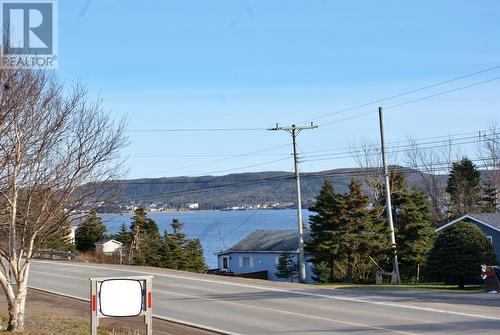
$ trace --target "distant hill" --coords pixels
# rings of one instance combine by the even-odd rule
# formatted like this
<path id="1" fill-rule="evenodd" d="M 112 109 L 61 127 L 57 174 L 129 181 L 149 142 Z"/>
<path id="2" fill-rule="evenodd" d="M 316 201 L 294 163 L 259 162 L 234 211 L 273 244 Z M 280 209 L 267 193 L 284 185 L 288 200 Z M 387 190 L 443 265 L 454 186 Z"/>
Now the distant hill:
<path id="1" fill-rule="evenodd" d="M 179 177 L 128 180 L 116 181 L 122 187 L 113 207 L 122 207 L 130 204 L 147 206 L 153 203 L 160 207 L 181 208 L 190 203 L 199 203 L 200 209 L 221 209 L 229 207 L 244 206 L 262 204 L 286 206 L 293 206 L 295 202 L 295 180 L 292 173 L 276 171 L 278 172 L 265 172 L 232 174 L 221 176 Z M 348 184 L 353 177 L 363 182 L 366 174 L 375 172 L 370 170 L 355 168 L 348 168 L 301 174 L 301 186 L 303 202 L 307 204 L 311 204 L 321 187 L 325 179 L 331 180 L 336 190 L 340 192 L 346 192 Z M 423 188 L 423 182 L 421 176 L 414 170 L 407 168 L 397 167 L 407 174 L 409 185 L 417 184 Z M 445 183 L 448 177 L 444 175 L 440 177 L 440 182 Z M 106 206 L 108 210 L 115 211 L 119 208 L 110 208 Z"/>

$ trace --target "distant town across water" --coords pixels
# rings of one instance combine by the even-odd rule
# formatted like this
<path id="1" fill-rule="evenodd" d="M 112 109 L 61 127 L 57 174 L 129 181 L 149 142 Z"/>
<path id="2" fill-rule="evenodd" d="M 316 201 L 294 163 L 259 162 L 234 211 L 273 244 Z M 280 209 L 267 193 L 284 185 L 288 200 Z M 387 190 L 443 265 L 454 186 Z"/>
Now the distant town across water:
<path id="1" fill-rule="evenodd" d="M 297 212 L 295 209 L 263 210 L 254 210 L 216 211 L 183 211 L 167 213 L 154 213 L 147 215 L 156 221 L 162 233 L 166 229 L 172 231 L 171 225 L 172 219 L 179 219 L 184 225 L 183 229 L 188 238 L 199 238 L 203 247 L 206 261 L 209 268 L 213 268 L 217 266 L 217 260 L 215 253 L 229 248 L 237 242 L 252 232 L 257 229 L 295 229 L 297 226 Z M 106 224 L 110 233 L 114 233 L 118 232 L 120 226 L 123 222 L 128 226 L 131 221 L 132 214 L 126 213 L 121 214 L 110 214 L 102 215 L 103 222 Z M 303 221 L 308 224 L 310 212 L 304 208 L 303 213 Z"/>

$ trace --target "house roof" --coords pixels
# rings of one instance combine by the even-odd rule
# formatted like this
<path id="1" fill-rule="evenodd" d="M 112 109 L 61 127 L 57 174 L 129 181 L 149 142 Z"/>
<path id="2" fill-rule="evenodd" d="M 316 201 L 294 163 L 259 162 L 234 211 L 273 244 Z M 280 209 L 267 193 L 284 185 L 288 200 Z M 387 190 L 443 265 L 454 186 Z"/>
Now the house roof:
<path id="1" fill-rule="evenodd" d="M 436 229 L 436 232 L 446 228 L 456 223 L 464 220 L 469 219 L 481 224 L 489 227 L 500 232 L 500 213 L 482 213 L 480 214 L 467 214 L 460 217 Z"/>
<path id="2" fill-rule="evenodd" d="M 110 238 L 104 238 L 100 240 L 95 243 L 95 245 L 103 245 L 109 242 L 111 242 L 121 245 L 123 245 L 124 244 L 114 239 Z"/>
<path id="3" fill-rule="evenodd" d="M 296 252 L 299 248 L 297 232 L 296 230 L 256 230 L 228 250 L 228 252 L 247 252 L 251 251 L 255 252 L 276 251 L 285 251 Z M 309 232 L 304 232 L 304 240 L 306 241 L 311 238 Z"/>

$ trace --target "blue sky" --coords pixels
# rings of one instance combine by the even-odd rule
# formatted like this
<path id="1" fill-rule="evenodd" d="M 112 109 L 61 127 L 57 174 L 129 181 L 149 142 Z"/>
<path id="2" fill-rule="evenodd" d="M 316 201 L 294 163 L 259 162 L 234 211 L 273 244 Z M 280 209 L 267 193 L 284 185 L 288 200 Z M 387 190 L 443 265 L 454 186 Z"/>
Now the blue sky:
<path id="1" fill-rule="evenodd" d="M 266 128 L 277 122 L 284 124 L 297 123 L 321 115 L 488 68 L 500 65 L 500 1 L 393 1 L 265 0 L 255 1 L 221 0 L 134 1 L 122 0 L 59 0 L 59 77 L 68 82 L 79 80 L 87 84 L 91 95 L 103 99 L 104 107 L 116 117 L 127 116 L 129 129 L 236 128 Z M 267 170 L 291 170 L 289 138 L 285 133 L 261 131 L 234 131 L 230 132 L 129 132 L 131 144 L 123 153 L 128 156 L 129 178 L 213 174 Z M 421 138 L 484 130 L 500 112 L 500 79 L 445 95 L 387 110 L 385 117 L 387 141 L 404 140 L 407 135 Z M 377 115 L 372 113 L 365 116 L 328 125 L 300 134 L 299 143 L 304 156 L 314 151 L 343 148 L 363 140 L 376 141 L 378 137 Z M 381 106 L 388 106 L 500 76 L 500 68 L 482 74 L 385 102 Z M 320 161 L 303 161 L 302 170 L 309 171 L 355 166 L 351 158 Z M 318 120 L 322 124 L 376 109 L 378 103 Z M 237 157 L 232 156 L 257 151 L 257 154 Z M 462 147 L 463 154 L 472 148 Z"/>

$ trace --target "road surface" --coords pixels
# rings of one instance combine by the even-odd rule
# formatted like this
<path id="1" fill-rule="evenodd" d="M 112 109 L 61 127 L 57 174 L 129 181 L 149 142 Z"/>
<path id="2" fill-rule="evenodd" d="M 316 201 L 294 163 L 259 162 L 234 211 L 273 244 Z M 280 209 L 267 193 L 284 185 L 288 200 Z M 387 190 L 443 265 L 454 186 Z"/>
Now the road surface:
<path id="1" fill-rule="evenodd" d="M 315 286 L 288 284 L 189 273 L 156 268 L 40 261 L 35 261 L 31 268 L 29 286 L 76 297 L 89 298 L 89 277 L 138 275 L 143 274 L 154 275 L 154 315 L 219 330 L 228 334 L 437 334 L 500 334 L 500 295 L 481 293 L 454 293 L 438 291 L 388 290 L 372 290 L 322 289 Z"/>

